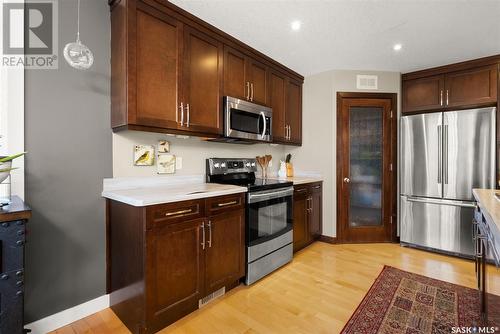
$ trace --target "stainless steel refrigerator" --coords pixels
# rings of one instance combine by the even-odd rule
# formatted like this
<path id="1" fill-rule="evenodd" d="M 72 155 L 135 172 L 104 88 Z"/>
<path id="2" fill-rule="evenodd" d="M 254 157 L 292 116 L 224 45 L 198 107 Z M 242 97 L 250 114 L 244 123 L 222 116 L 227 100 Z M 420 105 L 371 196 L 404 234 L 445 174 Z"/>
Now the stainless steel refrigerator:
<path id="1" fill-rule="evenodd" d="M 401 200 L 400 204 L 401 224 L 400 240 L 402 244 L 412 245 L 468 257 L 473 255 L 472 226 L 474 203 L 472 188 L 495 188 L 496 174 L 495 170 L 496 152 L 495 146 L 496 134 L 496 107 L 404 116 L 401 119 L 401 139 L 400 172 Z"/>

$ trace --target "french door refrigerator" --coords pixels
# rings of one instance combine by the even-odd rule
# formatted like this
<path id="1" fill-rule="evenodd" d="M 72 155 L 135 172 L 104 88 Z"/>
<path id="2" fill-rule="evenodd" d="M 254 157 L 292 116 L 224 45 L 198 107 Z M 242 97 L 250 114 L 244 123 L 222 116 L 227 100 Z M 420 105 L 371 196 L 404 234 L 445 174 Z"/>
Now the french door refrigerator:
<path id="1" fill-rule="evenodd" d="M 401 200 L 400 204 L 401 222 L 400 240 L 402 244 L 417 246 L 466 257 L 470 257 L 474 254 L 472 238 L 472 222 L 475 203 L 472 192 L 472 188 L 495 188 L 496 174 L 495 170 L 496 152 L 495 146 L 496 134 L 496 107 L 423 114 L 401 117 L 401 147 L 400 172 Z"/>

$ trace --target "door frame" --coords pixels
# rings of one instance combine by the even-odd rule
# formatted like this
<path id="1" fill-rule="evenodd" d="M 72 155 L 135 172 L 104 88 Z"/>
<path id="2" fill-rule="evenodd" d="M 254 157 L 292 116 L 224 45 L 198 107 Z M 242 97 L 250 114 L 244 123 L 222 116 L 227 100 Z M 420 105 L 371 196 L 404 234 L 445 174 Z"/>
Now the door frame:
<path id="1" fill-rule="evenodd" d="M 383 171 L 387 174 L 392 173 L 392 178 L 390 174 L 385 178 L 390 180 L 391 198 L 390 204 L 391 230 L 391 239 L 389 242 L 398 242 L 397 231 L 397 168 L 397 122 L 398 116 L 397 93 L 377 93 L 355 92 L 337 92 L 337 115 L 336 156 L 337 168 L 336 187 L 337 203 L 336 222 L 336 238 L 337 242 L 342 243 L 346 242 L 344 229 L 341 223 L 342 216 L 340 208 L 342 204 L 341 198 L 342 192 L 341 185 L 343 176 L 341 167 L 344 163 L 344 156 L 342 150 L 342 133 L 344 129 L 344 124 L 340 121 L 342 118 L 342 107 L 343 99 L 391 99 L 391 136 L 390 163 L 392 163 L 392 171 Z"/>

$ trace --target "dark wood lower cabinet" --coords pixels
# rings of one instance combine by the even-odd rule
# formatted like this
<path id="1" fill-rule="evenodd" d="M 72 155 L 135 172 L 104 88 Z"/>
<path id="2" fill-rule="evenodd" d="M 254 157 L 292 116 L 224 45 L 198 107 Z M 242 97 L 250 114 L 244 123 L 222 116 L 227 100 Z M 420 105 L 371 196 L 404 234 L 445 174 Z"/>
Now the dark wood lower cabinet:
<path id="1" fill-rule="evenodd" d="M 107 201 L 107 248 L 108 286 L 111 308 L 132 333 L 154 333 L 158 331 L 198 308 L 199 300 L 222 287 L 228 290 L 236 286 L 244 275 L 245 247 L 245 198 L 243 194 L 145 207 L 135 207 L 111 200 Z M 218 203 L 232 203 L 216 210 Z"/>
<path id="2" fill-rule="evenodd" d="M 224 215 L 220 215 L 211 217 L 208 222 L 207 249 L 205 256 L 205 293 L 208 294 L 213 292 L 236 281 L 245 275 L 245 215 L 244 210 L 237 210 Z"/>
<path id="3" fill-rule="evenodd" d="M 316 240 L 318 240 L 322 233 L 322 182 L 315 183 L 300 185 L 295 187 L 294 196 L 294 223 L 293 244 L 294 252 L 295 252 L 307 246 Z"/>
<path id="4" fill-rule="evenodd" d="M 146 313 L 147 323 L 153 332 L 161 329 L 186 314 L 197 308 L 198 300 L 202 298 L 204 293 L 204 256 L 205 249 L 202 248 L 202 237 L 205 220 L 199 219 L 192 221 L 170 224 L 150 230 L 146 232 L 146 271 L 145 275 L 146 289 Z"/>

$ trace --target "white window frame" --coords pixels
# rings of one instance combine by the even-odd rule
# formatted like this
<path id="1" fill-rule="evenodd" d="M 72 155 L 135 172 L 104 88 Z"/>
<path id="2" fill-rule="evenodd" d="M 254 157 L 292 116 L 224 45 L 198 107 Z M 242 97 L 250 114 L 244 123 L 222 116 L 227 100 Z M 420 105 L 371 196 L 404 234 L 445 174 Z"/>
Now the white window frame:
<path id="1" fill-rule="evenodd" d="M 20 66 L 15 68 L 7 68 L 0 66 L 0 155 L 4 156 L 17 153 L 24 152 L 25 148 L 24 125 L 24 67 Z M 11 172 L 12 180 L 11 178 L 12 186 L 11 190 L 12 194 L 21 197 L 24 201 L 25 191 L 25 186 L 24 157 L 15 159 L 12 166 L 20 168 Z M 3 18 L 3 6 L 4 0 L 0 0 L 0 18 Z M 0 38 L 3 38 L 3 25 L 0 23 Z M 15 2 L 24 2 L 21 0 L 15 0 Z"/>

